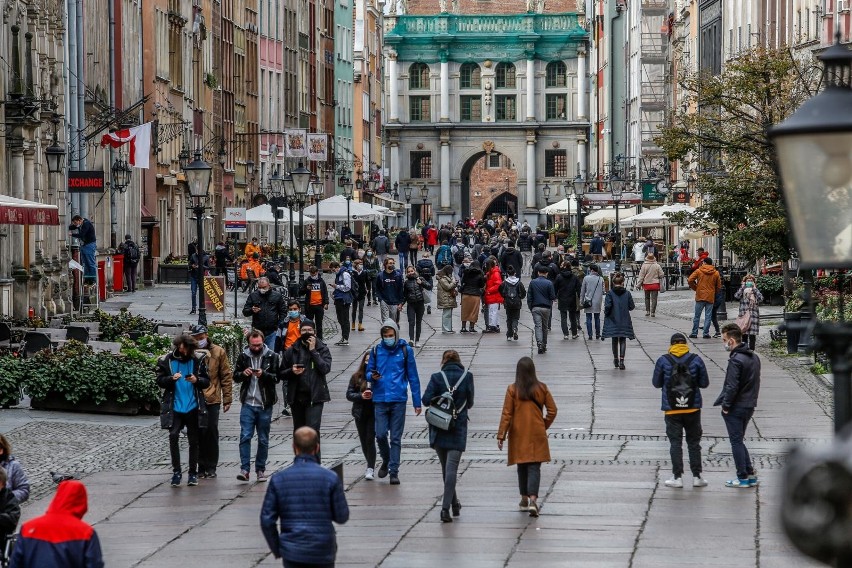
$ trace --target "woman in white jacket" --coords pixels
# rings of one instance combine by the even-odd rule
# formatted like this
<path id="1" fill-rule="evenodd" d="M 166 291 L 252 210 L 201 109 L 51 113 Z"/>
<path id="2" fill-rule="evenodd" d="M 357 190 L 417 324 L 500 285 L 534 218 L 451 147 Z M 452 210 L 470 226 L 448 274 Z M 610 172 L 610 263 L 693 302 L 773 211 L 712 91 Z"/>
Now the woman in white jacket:
<path id="1" fill-rule="evenodd" d="M 589 274 L 583 279 L 580 294 L 580 301 L 586 316 L 586 325 L 588 340 L 592 340 L 592 321 L 594 318 L 595 339 L 601 339 L 601 331 L 600 314 L 602 309 L 604 290 L 604 281 L 600 274 L 600 268 L 595 264 L 589 265 Z"/>

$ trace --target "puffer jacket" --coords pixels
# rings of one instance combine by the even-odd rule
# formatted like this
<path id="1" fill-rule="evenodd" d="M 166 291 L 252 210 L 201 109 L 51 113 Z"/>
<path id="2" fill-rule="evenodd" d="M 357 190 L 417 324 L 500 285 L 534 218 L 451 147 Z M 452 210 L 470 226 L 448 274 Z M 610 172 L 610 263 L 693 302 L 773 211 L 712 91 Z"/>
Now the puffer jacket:
<path id="1" fill-rule="evenodd" d="M 228 405 L 232 404 L 233 376 L 229 360 L 227 354 L 223 348 L 217 345 L 210 343 L 207 347 L 198 351 L 207 355 L 205 362 L 210 380 L 210 385 L 204 392 L 205 398 L 208 405 L 221 404 Z"/>
<path id="2" fill-rule="evenodd" d="M 171 362 L 180 359 L 176 350 L 159 358 L 156 365 L 156 381 L 159 387 L 164 389 L 161 401 L 160 421 L 162 429 L 170 429 L 173 423 L 174 415 L 174 398 L 176 386 L 176 381 L 172 378 L 173 374 Z M 193 357 L 193 374 L 197 379 L 193 386 L 197 404 L 199 428 L 207 428 L 208 418 L 205 391 L 210 385 L 210 381 L 205 361 L 206 355 L 197 350 Z"/>
<path id="3" fill-rule="evenodd" d="M 30 484 L 27 476 L 21 464 L 12 456 L 8 456 L 8 459 L 0 460 L 0 466 L 6 470 L 7 476 L 6 487 L 11 490 L 19 503 L 27 502 L 30 492 Z"/>
<path id="4" fill-rule="evenodd" d="M 717 270 L 714 266 L 702 263 L 700 267 L 691 274 L 688 279 L 688 283 L 690 288 L 695 291 L 695 302 L 701 302 L 714 303 L 716 292 L 721 289 L 721 279 Z"/>
<path id="5" fill-rule="evenodd" d="M 503 304 L 503 298 L 499 290 L 503 280 L 499 267 L 495 266 L 488 273 L 485 287 L 484 300 L 486 304 Z"/>
<path id="6" fill-rule="evenodd" d="M 723 389 L 713 406 L 721 406 L 724 411 L 732 408 L 756 408 L 760 385 L 761 361 L 757 354 L 750 350 L 746 344 L 742 343 L 732 350 L 729 359 Z"/>
<path id="7" fill-rule="evenodd" d="M 421 408 L 420 382 L 414 352 L 404 339 L 399 338 L 399 328 L 392 319 L 386 319 L 382 325 L 382 329 L 389 328 L 394 330 L 396 341 L 392 347 L 386 346 L 383 341 L 372 348 L 366 372 L 368 377 L 372 377 L 375 371 L 381 376 L 373 379 L 373 399 L 374 403 L 397 402 L 406 402 L 408 398 L 408 391 L 410 387 L 414 408 Z"/>
<path id="8" fill-rule="evenodd" d="M 455 308 L 458 306 L 457 297 L 452 295 L 451 291 L 458 288 L 458 284 L 453 276 L 438 276 L 436 280 L 437 292 L 437 309 Z"/>
<path id="9" fill-rule="evenodd" d="M 452 450 L 465 451 L 469 421 L 468 410 L 474 406 L 474 376 L 468 371 L 464 379 L 452 394 L 455 407 L 458 413 L 454 429 L 447 431 L 429 425 L 429 439 L 431 447 Z M 447 382 L 450 387 L 454 387 L 465 370 L 462 365 L 455 363 L 448 363 L 441 368 L 447 378 L 446 384 L 440 372 L 432 374 L 423 396 L 424 405 L 428 406 L 433 399 L 447 392 Z"/>
<path id="10" fill-rule="evenodd" d="M 276 290 L 270 289 L 267 293 L 261 294 L 259 290 L 253 291 L 247 298 L 244 306 L 242 312 L 244 316 L 252 318 L 252 327 L 261 331 L 266 335 L 285 325 L 286 311 L 287 311 L 286 302 L 282 294 Z M 260 311 L 255 313 L 251 310 L 255 306 L 260 306 Z"/>
<path id="11" fill-rule="evenodd" d="M 264 409 L 272 408 L 277 399 L 275 386 L 279 380 L 279 355 L 264 345 L 264 349 L 259 356 L 255 356 L 247 346 L 239 356 L 235 368 L 233 378 L 234 382 L 241 385 L 240 392 L 240 403 L 245 404 L 248 392 L 251 387 L 252 377 L 244 375 L 244 370 L 254 368 L 259 368 L 263 371 L 258 379 L 259 388 Z M 256 367 L 252 361 L 252 357 L 260 357 L 260 364 Z"/>
<path id="12" fill-rule="evenodd" d="M 461 279 L 461 288 L 460 293 L 464 295 L 469 295 L 480 296 L 485 285 L 485 278 L 481 270 L 472 266 L 464 269 Z"/>
<path id="13" fill-rule="evenodd" d="M 578 307 L 577 302 L 581 287 L 581 281 L 577 279 L 572 269 L 568 268 L 563 270 L 557 277 L 555 284 L 556 295 L 558 302 L 557 308 L 561 311 L 577 311 Z"/>
<path id="14" fill-rule="evenodd" d="M 326 377 L 331 370 L 332 358 L 329 348 L 321 339 L 315 338 L 316 343 L 314 351 L 309 350 L 307 346 L 301 339 L 297 339 L 283 354 L 281 379 L 287 381 L 287 393 L 288 403 L 293 404 L 300 392 L 310 391 L 310 404 L 326 403 L 331 400 L 327 384 Z M 299 375 L 292 372 L 292 364 L 301 364 L 305 366 L 304 372 Z"/>
<path id="15" fill-rule="evenodd" d="M 414 303 L 419 304 L 425 302 L 425 298 L 424 289 L 431 290 L 432 286 L 431 282 L 424 278 L 420 278 L 420 283 L 418 283 L 418 278 L 409 278 L 407 276 L 403 284 L 403 291 L 404 301 L 407 303 Z"/>
<path id="16" fill-rule="evenodd" d="M 709 376 L 705 365 L 701 357 L 696 354 L 687 352 L 680 356 L 671 355 L 674 359 L 676 363 L 684 363 L 689 360 L 688 368 L 690 373 L 696 380 L 699 388 L 695 393 L 694 405 L 693 408 L 702 409 L 702 397 L 700 389 L 708 388 L 709 384 Z M 661 410 L 665 412 L 673 410 L 670 405 L 668 394 L 668 386 L 675 369 L 675 368 L 668 356 L 660 356 L 656 362 L 652 378 L 652 383 L 655 388 L 662 389 L 662 395 Z"/>
<path id="17" fill-rule="evenodd" d="M 5 550 L 7 536 L 13 534 L 19 522 L 21 513 L 19 503 L 13 492 L 5 486 L 0 486 L 0 550 Z"/>

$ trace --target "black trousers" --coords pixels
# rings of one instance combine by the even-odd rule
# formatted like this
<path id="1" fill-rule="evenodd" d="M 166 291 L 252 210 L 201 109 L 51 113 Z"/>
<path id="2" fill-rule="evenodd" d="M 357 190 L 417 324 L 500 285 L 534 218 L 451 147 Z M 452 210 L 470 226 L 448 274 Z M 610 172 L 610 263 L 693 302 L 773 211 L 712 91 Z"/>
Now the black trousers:
<path id="1" fill-rule="evenodd" d="M 348 340 L 350 333 L 350 325 L 349 316 L 350 304 L 346 304 L 341 300 L 335 300 L 334 304 L 337 318 L 339 324 L 342 337 L 343 340 Z"/>
<path id="2" fill-rule="evenodd" d="M 369 276 L 366 280 L 366 297 L 368 301 L 373 302 L 378 302 L 375 294 L 374 285 L 374 278 L 369 278 Z"/>
<path id="3" fill-rule="evenodd" d="M 506 333 L 507 337 L 510 337 L 517 333 L 520 316 L 521 308 L 505 308 L 506 315 L 507 329 Z"/>
<path id="4" fill-rule="evenodd" d="M 315 322 L 315 332 L 318 339 L 323 340 L 323 320 L 325 311 L 324 306 L 320 305 L 319 306 L 305 305 L 305 313 L 306 317 Z"/>
<path id="5" fill-rule="evenodd" d="M 521 463 L 517 464 L 517 470 L 520 495 L 525 496 L 534 496 L 538 497 L 540 488 L 541 470 L 541 462 L 532 462 L 530 463 Z"/>
<path id="6" fill-rule="evenodd" d="M 307 402 L 301 401 L 297 397 L 291 405 L 291 411 L 294 433 L 299 428 L 303 426 L 308 426 L 312 428 L 316 431 L 319 437 L 321 430 L 322 415 L 324 403 L 318 403 L 312 404 Z M 320 458 L 320 453 L 318 452 L 316 457 Z"/>
<path id="7" fill-rule="evenodd" d="M 207 404 L 208 416 L 208 420 L 207 427 L 200 431 L 200 435 L 198 465 L 200 472 L 216 472 L 219 459 L 219 430 L 218 425 L 220 414 L 221 404 Z"/>
<path id="8" fill-rule="evenodd" d="M 372 404 L 364 404 L 359 416 L 355 417 L 355 423 L 363 453 L 367 463 L 367 467 L 375 469 L 377 453 L 375 430 L 375 413 Z"/>
<path id="9" fill-rule="evenodd" d="M 579 314 L 575 311 L 560 310 L 562 334 L 565 336 L 569 335 L 569 320 L 570 322 L 570 334 L 574 336 L 578 335 L 579 321 Z"/>
<path id="10" fill-rule="evenodd" d="M 701 410 L 692 413 L 678 414 L 669 414 L 665 416 L 666 434 L 670 442 L 670 453 L 672 465 L 672 470 L 674 477 L 679 477 L 684 473 L 683 460 L 682 440 L 685 431 L 690 466 L 693 476 L 700 477 L 702 470 L 700 441 L 703 433 L 701 422 Z"/>
<path id="11" fill-rule="evenodd" d="M 351 321 L 352 324 L 359 323 L 363 323 L 363 317 L 364 307 L 367 297 L 366 295 L 358 299 L 354 300 L 352 304 L 352 308 Z"/>
<path id="12" fill-rule="evenodd" d="M 612 347 L 613 357 L 616 358 L 624 359 L 626 354 L 627 338 L 625 337 L 611 337 L 612 343 Z"/>
<path id="13" fill-rule="evenodd" d="M 425 304 L 422 302 L 408 302 L 406 305 L 409 330 L 409 339 L 415 341 L 419 341 L 421 333 L 422 321 L 425 309 Z"/>
<path id="14" fill-rule="evenodd" d="M 181 472 L 181 466 L 179 442 L 181 429 L 185 426 L 187 430 L 187 436 L 189 448 L 188 466 L 190 475 L 197 475 L 199 452 L 199 440 L 200 430 L 198 420 L 198 412 L 196 408 L 188 413 L 173 413 L 173 422 L 169 434 L 170 450 L 173 472 Z"/>
<path id="15" fill-rule="evenodd" d="M 124 265 L 123 273 L 125 281 L 125 286 L 129 292 L 136 292 L 137 271 L 137 267 L 138 263 L 126 262 Z"/>

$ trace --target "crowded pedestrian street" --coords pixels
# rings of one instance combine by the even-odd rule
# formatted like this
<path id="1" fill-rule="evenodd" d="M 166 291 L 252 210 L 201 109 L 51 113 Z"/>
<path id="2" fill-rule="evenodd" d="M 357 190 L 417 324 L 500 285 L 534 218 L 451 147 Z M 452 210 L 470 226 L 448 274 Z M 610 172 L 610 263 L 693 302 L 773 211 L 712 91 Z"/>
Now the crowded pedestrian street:
<path id="1" fill-rule="evenodd" d="M 605 567 L 789 567 L 814 565 L 793 548 L 780 528 L 781 478 L 790 445 L 823 446 L 832 436 L 831 389 L 796 359 L 772 352 L 766 323 L 755 348 L 762 361 L 761 397 L 745 440 L 761 483 L 748 489 L 727 488 L 724 481 L 737 478 L 731 448 L 719 408 L 711 406 L 722 387 L 728 356 L 721 339 L 689 339 L 689 350 L 704 359 L 710 380 L 704 394 L 702 450 L 704 487 L 694 487 L 688 469 L 683 488 L 666 487 L 671 468 L 659 391 L 650 384 L 656 359 L 667 352 L 671 335 L 690 332 L 694 293 L 688 289 L 660 294 L 655 318 L 644 317 L 638 292 L 633 320 L 636 339 L 628 341 L 623 371 L 613 364 L 610 341 L 562 338 L 556 311 L 547 353 L 537 353 L 529 309 L 522 308 L 517 342 L 494 333 L 441 333 L 441 310 L 424 315 L 422 335 L 414 351 L 422 390 L 439 367 L 443 351 L 454 348 L 476 381 L 475 404 L 469 410 L 468 442 L 460 464 L 457 491 L 461 514 L 451 523 L 440 522 L 441 466 L 429 443 L 427 422 L 408 405 L 397 485 L 388 485 L 388 478 L 365 479 L 365 463 L 345 391 L 365 352 L 379 341 L 380 309 L 366 306 L 362 331 L 351 331 L 348 345 L 335 346 L 341 335 L 331 309 L 323 330 L 334 362 L 327 378 L 331 401 L 324 406 L 320 444 L 323 466 L 340 468 L 351 516 L 346 524 L 337 526 L 337 567 L 409 567 L 449 565 L 467 567 L 538 566 Z M 233 407 L 220 417 L 218 478 L 200 480 L 197 487 L 171 487 L 168 437 L 155 416 L 124 417 L 29 410 L 27 403 L 0 412 L 0 429 L 9 439 L 32 484 L 30 498 L 23 506 L 22 522 L 42 514 L 55 493 L 49 472 L 66 472 L 82 480 L 88 489 L 89 511 L 85 518 L 98 532 L 106 567 L 221 567 L 280 566 L 267 547 L 257 521 L 268 483 L 237 481 L 240 404 L 236 396 Z M 518 510 L 517 478 L 496 441 L 505 391 L 514 380 L 516 363 L 522 356 L 532 357 L 540 380 L 548 385 L 559 411 L 547 434 L 552 461 L 542 464 L 538 519 Z M 188 313 L 189 287 L 163 285 L 110 299 L 101 306 L 110 313 L 125 309 L 150 318 L 195 322 Z M 267 475 L 293 462 L 293 427 L 279 400 L 273 412 Z M 401 316 L 400 336 L 407 339 L 406 315 Z"/>

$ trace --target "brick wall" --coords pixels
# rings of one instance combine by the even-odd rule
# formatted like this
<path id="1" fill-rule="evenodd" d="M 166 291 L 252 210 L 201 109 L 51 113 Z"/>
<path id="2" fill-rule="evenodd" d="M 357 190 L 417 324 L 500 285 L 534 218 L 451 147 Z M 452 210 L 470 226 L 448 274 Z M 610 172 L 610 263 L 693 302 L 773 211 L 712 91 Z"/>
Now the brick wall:
<path id="1" fill-rule="evenodd" d="M 508 178 L 509 193 L 517 197 L 517 183 L 518 177 L 517 170 L 506 167 L 506 158 L 501 155 L 501 168 L 484 168 L 486 157 L 481 158 L 471 169 L 470 180 L 470 205 L 471 215 L 476 219 L 482 218 L 485 211 L 491 203 L 506 191 Z"/>
<path id="2" fill-rule="evenodd" d="M 510 1 L 504 0 L 458 0 L 458 14 L 519 14 L 526 13 L 526 2 L 519 0 Z M 439 13 L 439 0 L 407 0 L 407 13 L 413 15 L 435 15 Z M 548 14 L 572 12 L 578 11 L 578 5 L 582 5 L 583 0 L 546 0 L 543 12 Z M 452 6 L 452 0 L 447 0 L 448 5 Z"/>

